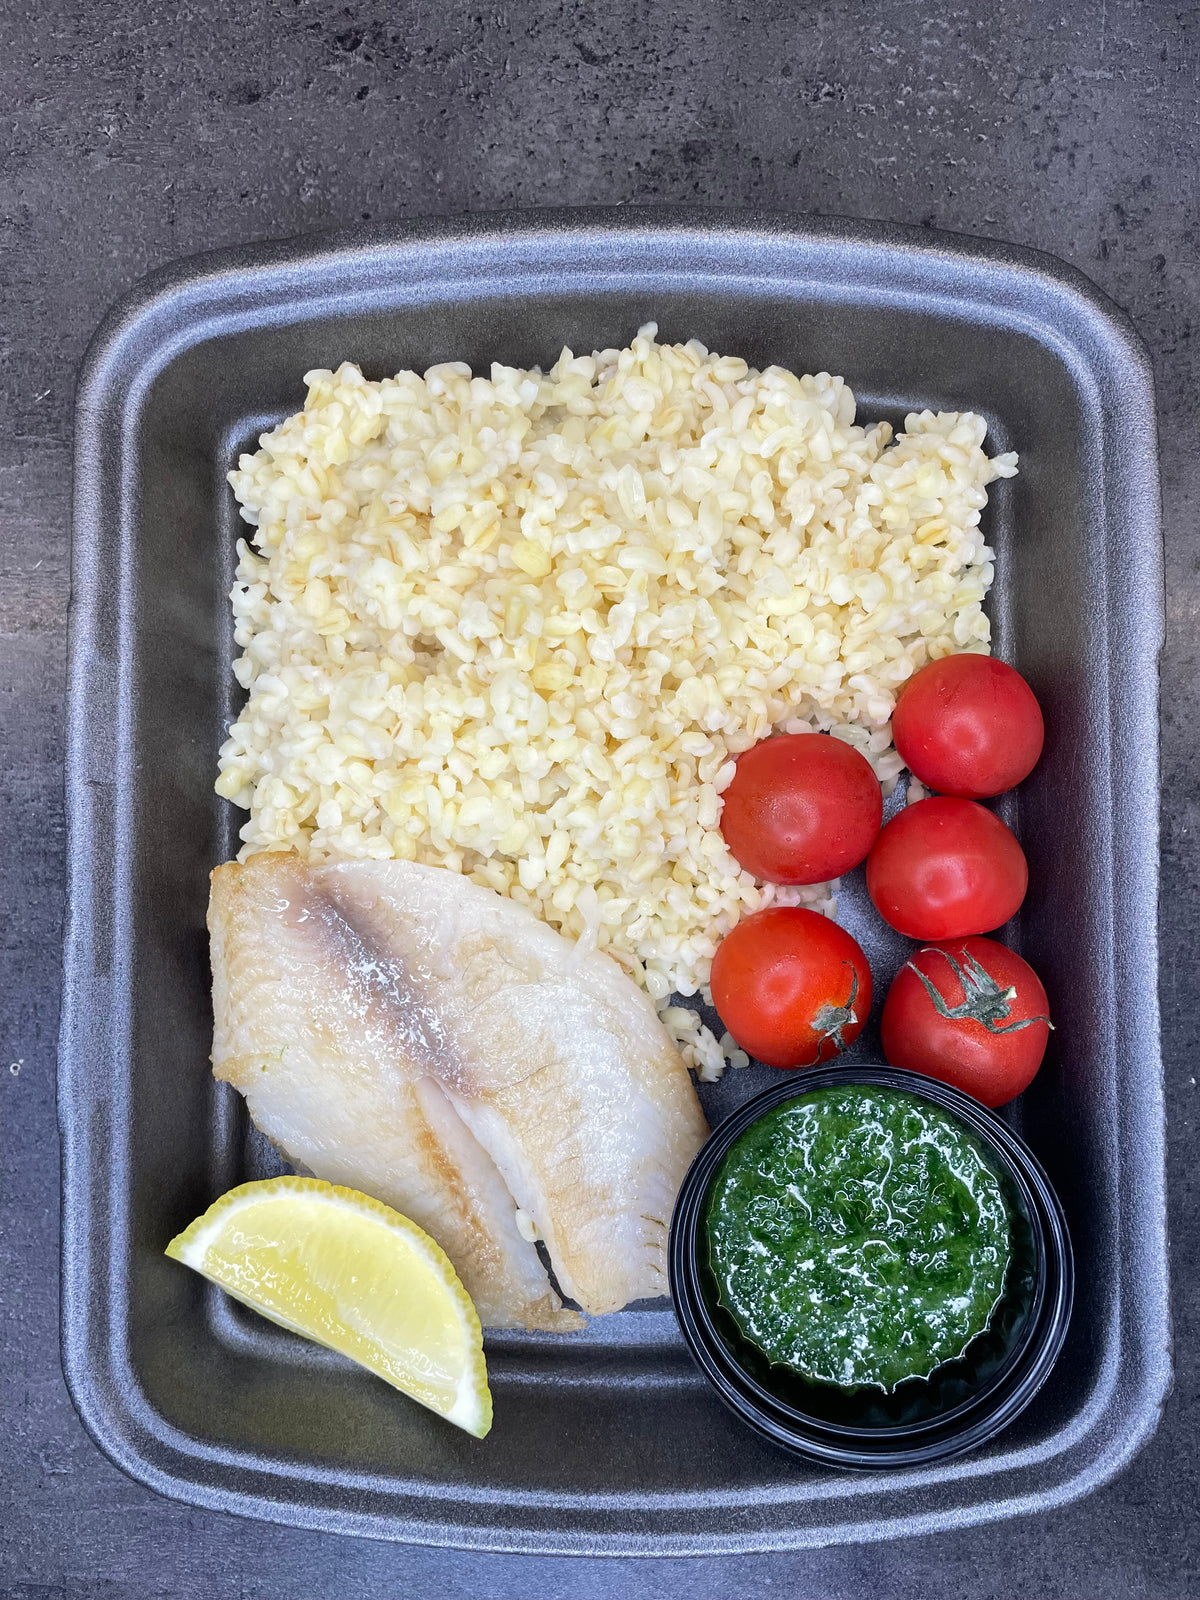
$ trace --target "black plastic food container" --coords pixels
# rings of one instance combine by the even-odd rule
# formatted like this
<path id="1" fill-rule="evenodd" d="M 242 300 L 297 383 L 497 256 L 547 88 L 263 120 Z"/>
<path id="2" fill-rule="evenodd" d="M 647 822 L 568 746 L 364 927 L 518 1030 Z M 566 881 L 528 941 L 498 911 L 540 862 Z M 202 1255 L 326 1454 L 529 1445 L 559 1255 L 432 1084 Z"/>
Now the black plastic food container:
<path id="1" fill-rule="evenodd" d="M 1169 1379 L 1161 1076 L 1157 1029 L 1157 666 L 1162 610 L 1153 393 L 1146 355 L 1124 316 L 1076 271 L 1036 252 L 913 229 L 784 215 L 627 209 L 401 223 L 219 253 L 170 266 L 131 290 L 97 333 L 79 382 L 77 418 L 67 774 L 69 875 L 59 1092 L 64 1154 L 63 1359 L 82 1419 L 109 1456 L 142 1481 L 189 1503 L 329 1530 L 429 1544 L 578 1554 L 677 1555 L 819 1546 L 947 1529 L 1063 1503 L 1112 1476 L 1152 1432 Z M 998 558 L 989 604 L 995 650 L 1028 678 L 1046 714 L 1046 750 L 1033 776 L 998 807 L 1030 859 L 1031 893 L 1007 937 L 1044 978 L 1057 1026 L 1047 1064 L 1009 1118 L 1045 1165 L 1067 1214 L 1076 1255 L 1076 1303 L 1063 1352 L 1037 1398 L 1001 1435 L 958 1460 L 856 1475 L 796 1458 L 759 1439 L 725 1409 L 691 1359 L 666 1298 L 599 1319 L 578 1335 L 490 1334 L 486 1346 L 497 1420 L 487 1441 L 471 1440 L 362 1371 L 254 1316 L 162 1256 L 166 1242 L 230 1186 L 279 1170 L 233 1090 L 213 1082 L 205 912 L 210 869 L 236 852 L 241 815 L 213 793 L 217 750 L 236 705 L 228 597 L 241 525 L 224 474 L 261 431 L 303 405 L 306 370 L 356 360 L 370 379 L 447 360 L 546 366 L 560 354 L 623 343 L 649 319 L 671 340 L 697 338 L 756 363 L 845 374 L 864 418 L 902 425 L 906 410 L 975 408 L 987 419 L 990 450 L 1017 449 L 1021 475 L 992 486 L 983 528 Z M 908 949 L 875 918 L 857 873 L 840 893 L 839 917 L 864 947 L 881 991 Z M 699 1089 L 713 1126 L 775 1078 L 753 1066 Z M 879 1059 L 878 1033 L 866 1028 L 848 1059 Z"/>
<path id="2" fill-rule="evenodd" d="M 1025 1409 L 1047 1377 L 1065 1339 L 1073 1295 L 1073 1259 L 1065 1216 L 1048 1178 L 1030 1148 L 998 1117 L 959 1090 L 921 1075 L 886 1067 L 835 1066 L 791 1074 L 726 1118 L 698 1154 L 681 1187 L 671 1223 L 668 1270 L 680 1329 L 700 1368 L 731 1410 L 764 1437 L 797 1454 L 845 1468 L 920 1466 L 949 1459 L 994 1438 Z M 926 1380 L 909 1380 L 888 1397 L 880 1391 L 845 1391 L 788 1379 L 785 1393 L 779 1370 L 758 1361 L 718 1302 L 706 1263 L 704 1212 L 714 1175 L 736 1140 L 769 1111 L 820 1088 L 859 1085 L 899 1089 L 950 1112 L 972 1133 L 1005 1188 L 1012 1230 L 1013 1256 L 1004 1292 L 987 1329 L 969 1344 L 962 1359 L 945 1363 Z"/>

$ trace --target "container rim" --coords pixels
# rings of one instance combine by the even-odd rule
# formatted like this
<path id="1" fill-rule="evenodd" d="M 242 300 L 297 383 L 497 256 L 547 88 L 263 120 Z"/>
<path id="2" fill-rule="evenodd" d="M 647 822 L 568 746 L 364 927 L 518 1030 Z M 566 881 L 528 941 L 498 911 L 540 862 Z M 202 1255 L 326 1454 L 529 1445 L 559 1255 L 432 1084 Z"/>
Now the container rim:
<path id="1" fill-rule="evenodd" d="M 1035 333 L 1044 343 L 1052 329 L 1044 316 L 1031 323 L 1024 302 L 1032 294 L 1054 304 L 1056 353 L 1076 370 L 1084 347 L 1115 348 L 1145 389 L 1153 389 L 1153 369 L 1148 349 L 1126 312 L 1077 267 L 1035 247 L 963 233 L 880 220 L 770 208 L 641 203 L 627 206 L 541 206 L 371 221 L 200 251 L 159 265 L 136 281 L 111 306 L 87 345 L 77 384 L 77 432 L 111 382 L 144 377 L 147 359 L 169 359 L 198 339 L 261 325 L 291 323 L 364 299 L 363 274 L 370 273 L 370 300 L 409 304 L 435 253 L 437 272 L 432 298 L 475 291 L 495 275 L 495 251 L 502 250 L 536 294 L 549 278 L 595 289 L 640 276 L 677 277 L 676 261 L 689 249 L 709 252 L 705 272 L 723 277 L 734 271 L 751 288 L 799 283 L 818 296 L 834 287 L 852 298 L 911 309 L 925 290 L 907 280 L 933 270 L 944 309 Z M 746 246 L 802 253 L 803 277 L 766 260 L 748 262 Z M 849 247 L 858 255 L 852 279 L 839 272 L 839 257 Z M 628 246 L 638 240 L 646 260 L 631 263 Z M 415 294 L 430 297 L 423 282 Z"/>

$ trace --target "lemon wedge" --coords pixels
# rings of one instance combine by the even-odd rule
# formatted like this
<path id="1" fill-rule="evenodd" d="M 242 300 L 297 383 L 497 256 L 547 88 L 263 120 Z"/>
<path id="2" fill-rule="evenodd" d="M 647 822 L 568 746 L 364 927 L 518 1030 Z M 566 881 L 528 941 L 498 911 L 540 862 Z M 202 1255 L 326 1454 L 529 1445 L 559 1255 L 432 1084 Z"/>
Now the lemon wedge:
<path id="1" fill-rule="evenodd" d="M 410 1220 L 366 1195 L 321 1181 L 291 1176 L 244 1184 L 223 1196 L 167 1246 L 166 1254 L 197 1271 L 270 1320 L 349 1357 L 475 1437 L 485 1437 L 492 1424 L 492 1407 L 478 1316 L 449 1259 L 431 1237 Z"/>

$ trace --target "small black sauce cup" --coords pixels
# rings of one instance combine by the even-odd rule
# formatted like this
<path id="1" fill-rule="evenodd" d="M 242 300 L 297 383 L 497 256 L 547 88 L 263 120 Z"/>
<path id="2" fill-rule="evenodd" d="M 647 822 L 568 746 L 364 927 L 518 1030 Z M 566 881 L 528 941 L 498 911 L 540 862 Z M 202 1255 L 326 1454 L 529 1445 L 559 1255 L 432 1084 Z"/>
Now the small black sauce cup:
<path id="1" fill-rule="evenodd" d="M 853 1470 L 925 1464 L 960 1454 L 993 1438 L 1027 1406 L 1045 1379 L 1063 1344 L 1073 1298 L 1073 1258 L 1063 1210 L 1040 1164 L 1022 1140 L 993 1113 L 959 1090 L 921 1075 L 888 1067 L 838 1065 L 793 1073 L 730 1115 L 711 1135 L 686 1175 L 673 1212 L 669 1245 L 670 1286 L 681 1331 L 697 1363 L 730 1409 L 761 1435 L 796 1454 Z M 1002 1184 L 1009 1207 L 1013 1253 L 1002 1296 L 987 1326 L 956 1359 L 943 1364 L 926 1378 L 908 1379 L 889 1394 L 875 1387 L 846 1388 L 809 1380 L 769 1361 L 745 1339 L 720 1302 L 708 1262 L 703 1218 L 713 1176 L 736 1139 L 763 1115 L 786 1102 L 825 1087 L 854 1085 L 899 1089 L 953 1114 L 973 1135 Z"/>

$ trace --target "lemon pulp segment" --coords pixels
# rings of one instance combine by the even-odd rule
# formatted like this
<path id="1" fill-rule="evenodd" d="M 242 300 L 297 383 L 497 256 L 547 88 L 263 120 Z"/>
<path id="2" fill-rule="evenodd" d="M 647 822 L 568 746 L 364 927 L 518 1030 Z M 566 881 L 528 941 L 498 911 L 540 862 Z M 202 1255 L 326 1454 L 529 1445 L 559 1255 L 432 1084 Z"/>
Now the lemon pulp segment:
<path id="1" fill-rule="evenodd" d="M 489 1432 L 493 1413 L 478 1317 L 450 1261 L 433 1239 L 407 1218 L 363 1194 L 318 1180 L 286 1177 L 245 1184 L 227 1193 L 167 1246 L 166 1254 L 193 1268 L 253 1309 L 279 1324 L 352 1359 L 478 1438 Z"/>

